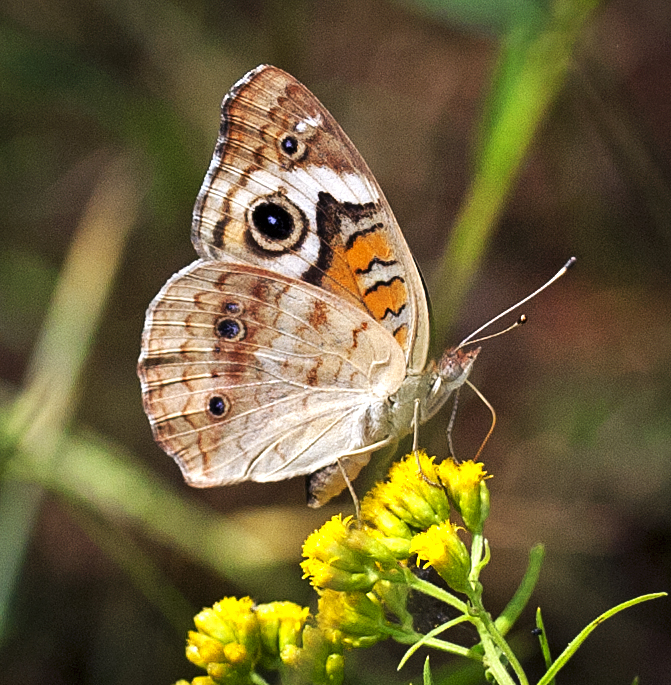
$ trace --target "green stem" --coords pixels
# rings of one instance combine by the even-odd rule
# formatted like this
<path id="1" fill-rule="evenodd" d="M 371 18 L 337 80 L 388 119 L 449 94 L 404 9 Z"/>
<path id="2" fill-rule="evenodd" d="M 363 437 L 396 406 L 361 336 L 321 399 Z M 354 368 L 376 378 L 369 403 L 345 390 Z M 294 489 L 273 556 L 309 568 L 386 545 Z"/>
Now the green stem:
<path id="1" fill-rule="evenodd" d="M 489 559 L 487 544 L 486 539 L 483 537 L 482 532 L 474 533 L 473 534 L 471 549 L 471 569 L 469 575 L 469 581 L 472 583 L 477 583 L 482 569 L 488 563 Z M 484 553 L 484 561 L 483 558 L 483 551 Z"/>
<path id="2" fill-rule="evenodd" d="M 472 620 L 469 615 L 462 615 L 434 628 L 428 633 L 424 635 L 408 649 L 398 664 L 397 670 L 400 670 L 410 657 L 423 646 L 433 640 L 438 635 L 461 623 Z M 469 649 L 470 653 L 464 656 L 481 662 L 482 658 L 481 653 Z M 454 645 L 460 649 L 462 648 L 458 645 Z"/>
<path id="3" fill-rule="evenodd" d="M 470 649 L 454 643 L 433 637 L 429 637 L 413 632 L 408 633 L 388 628 L 385 632 L 396 641 L 402 644 L 414 645 L 421 640 L 421 644 L 449 653 L 465 657 L 480 662 L 482 661 L 482 655 Z"/>
<path id="4" fill-rule="evenodd" d="M 475 624 L 481 639 L 481 643 L 485 653 L 483 661 L 488 670 L 492 673 L 498 685 L 515 685 L 515 682 L 500 659 L 500 653 L 496 646 L 494 641 L 488 632 L 484 623 L 476 620 Z"/>
<path id="5" fill-rule="evenodd" d="M 482 533 L 474 533 L 473 536 L 471 548 L 471 567 L 472 569 L 471 574 L 477 569 L 482 558 L 484 539 Z M 472 580 L 477 580 L 477 576 L 476 578 L 472 578 Z"/>
<path id="6" fill-rule="evenodd" d="M 444 602 L 453 607 L 463 614 L 469 614 L 470 610 L 468 605 L 450 593 L 428 582 L 418 578 L 408 570 L 406 575 L 407 583 L 413 589 L 427 595 Z"/>
<path id="7" fill-rule="evenodd" d="M 501 662 L 499 657 L 502 653 L 509 662 L 519 681 L 520 685 L 528 685 L 528 680 L 517 658 L 512 650 L 498 630 L 482 603 L 480 594 L 481 586 L 479 586 L 478 591 L 470 598 L 477 612 L 477 620 L 475 624 L 478 629 L 487 658 L 489 668 L 499 680 L 499 683 L 508 683 L 514 685 L 514 681 Z M 500 679 L 505 676 L 505 680 Z"/>

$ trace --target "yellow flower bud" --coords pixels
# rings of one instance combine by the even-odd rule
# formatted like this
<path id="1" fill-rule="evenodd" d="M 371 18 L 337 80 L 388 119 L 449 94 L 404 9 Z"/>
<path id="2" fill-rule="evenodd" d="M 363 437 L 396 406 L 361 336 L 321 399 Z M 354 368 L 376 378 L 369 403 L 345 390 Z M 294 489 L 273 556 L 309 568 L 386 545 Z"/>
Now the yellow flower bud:
<path id="1" fill-rule="evenodd" d="M 202 668 L 206 668 L 209 662 L 225 660 L 224 649 L 224 644 L 220 641 L 198 632 L 193 631 L 189 631 L 186 652 L 187 658 L 193 663 Z"/>
<path id="2" fill-rule="evenodd" d="M 317 618 L 319 627 L 327 634 L 337 634 L 343 644 L 350 647 L 367 647 L 372 645 L 386 637 L 384 613 L 380 602 L 371 594 L 366 594 L 362 592 L 338 592 L 326 589 L 322 591 L 318 606 Z"/>
<path id="3" fill-rule="evenodd" d="M 329 685 L 340 685 L 344 678 L 344 658 L 342 654 L 338 654 L 332 653 L 327 657 L 324 670 L 327 681 Z"/>
<path id="4" fill-rule="evenodd" d="M 300 606 L 292 602 L 283 602 L 279 601 L 266 604 L 258 605 L 255 610 L 259 624 L 261 639 L 264 655 L 277 656 L 282 657 L 282 653 L 290 654 L 291 650 L 285 651 L 289 647 L 300 647 L 302 643 L 302 631 L 309 614 L 309 609 Z"/>

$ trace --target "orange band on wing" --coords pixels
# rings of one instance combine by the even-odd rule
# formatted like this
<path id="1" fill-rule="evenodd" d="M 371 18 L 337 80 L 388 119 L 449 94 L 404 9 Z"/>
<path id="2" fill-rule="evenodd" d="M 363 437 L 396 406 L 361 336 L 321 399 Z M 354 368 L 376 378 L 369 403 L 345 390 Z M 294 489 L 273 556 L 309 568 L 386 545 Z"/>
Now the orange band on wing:
<path id="1" fill-rule="evenodd" d="M 333 259 L 326 273 L 331 281 L 336 283 L 352 295 L 358 306 L 361 307 L 361 296 L 358 284 L 355 279 L 349 264 L 343 253 L 343 249 L 340 245 L 333 248 Z M 342 295 L 341 291 L 335 289 L 325 282 L 321 284 L 337 294 Z"/>
<path id="2" fill-rule="evenodd" d="M 408 327 L 406 324 L 402 324 L 393 334 L 394 337 L 402 348 L 405 349 L 408 342 Z"/>
<path id="3" fill-rule="evenodd" d="M 397 277 L 388 283 L 379 283 L 376 287 L 365 294 L 364 300 L 368 309 L 376 320 L 380 321 L 389 313 L 394 314 L 398 314 L 407 303 L 408 299 L 407 287 L 401 278 Z"/>
<path id="4" fill-rule="evenodd" d="M 369 270 L 371 264 L 375 258 L 383 261 L 387 261 L 394 258 L 391 247 L 384 234 L 376 231 L 371 233 L 359 235 L 347 252 L 347 257 L 353 272 Z"/>

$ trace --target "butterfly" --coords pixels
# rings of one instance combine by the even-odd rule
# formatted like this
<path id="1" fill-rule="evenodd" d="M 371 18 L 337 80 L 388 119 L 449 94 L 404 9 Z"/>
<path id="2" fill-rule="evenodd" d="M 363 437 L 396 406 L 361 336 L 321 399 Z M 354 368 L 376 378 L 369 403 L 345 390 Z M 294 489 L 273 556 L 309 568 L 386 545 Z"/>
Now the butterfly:
<path id="1" fill-rule="evenodd" d="M 277 67 L 262 65 L 243 76 L 223 99 L 216 149 L 194 207 L 191 238 L 199 259 L 171 277 L 148 307 L 138 367 L 144 405 L 156 442 L 175 459 L 189 485 L 207 487 L 249 481 L 270 482 L 309 474 L 309 505 L 320 506 L 353 480 L 375 451 L 392 444 L 434 415 L 467 379 L 479 349 L 446 351 L 438 362 L 428 359 L 429 311 L 422 279 L 387 201 L 363 158 L 328 111 L 306 87 Z"/>

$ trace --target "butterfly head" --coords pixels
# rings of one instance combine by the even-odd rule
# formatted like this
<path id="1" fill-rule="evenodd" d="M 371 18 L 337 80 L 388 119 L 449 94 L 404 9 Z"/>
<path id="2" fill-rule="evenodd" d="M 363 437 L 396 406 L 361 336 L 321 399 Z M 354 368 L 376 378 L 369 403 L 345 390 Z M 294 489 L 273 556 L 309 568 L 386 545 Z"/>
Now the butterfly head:
<path id="1" fill-rule="evenodd" d="M 443 385 L 446 390 L 453 390 L 459 388 L 466 381 L 474 363 L 481 349 L 480 347 L 468 350 L 461 349 L 457 347 L 446 350 L 442 356 L 438 363 L 438 370 L 439 376 Z"/>

